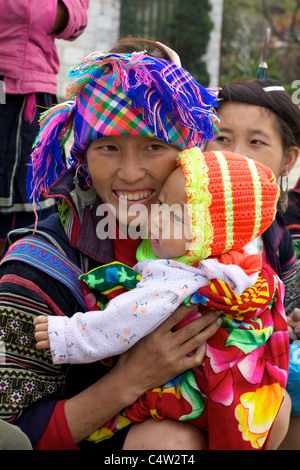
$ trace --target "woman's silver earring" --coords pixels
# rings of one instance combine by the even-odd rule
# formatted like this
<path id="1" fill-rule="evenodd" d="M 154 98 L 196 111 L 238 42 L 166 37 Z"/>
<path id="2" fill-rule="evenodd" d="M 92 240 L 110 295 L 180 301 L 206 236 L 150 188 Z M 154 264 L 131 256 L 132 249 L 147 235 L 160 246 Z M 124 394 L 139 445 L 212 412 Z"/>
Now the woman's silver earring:
<path id="1" fill-rule="evenodd" d="M 286 169 L 284 175 L 281 175 L 280 182 L 280 193 L 279 200 L 281 211 L 284 212 L 286 211 L 288 204 L 288 172 Z"/>
<path id="2" fill-rule="evenodd" d="M 96 199 L 97 195 L 97 193 L 93 185 L 88 187 L 90 188 L 89 189 L 85 191 L 81 189 L 79 181 L 77 174 L 78 173 L 79 165 L 76 169 L 75 175 L 73 179 L 75 188 L 75 191 L 78 197 L 79 198 L 83 208 L 87 206 L 89 206 L 91 210 L 92 209 Z"/>

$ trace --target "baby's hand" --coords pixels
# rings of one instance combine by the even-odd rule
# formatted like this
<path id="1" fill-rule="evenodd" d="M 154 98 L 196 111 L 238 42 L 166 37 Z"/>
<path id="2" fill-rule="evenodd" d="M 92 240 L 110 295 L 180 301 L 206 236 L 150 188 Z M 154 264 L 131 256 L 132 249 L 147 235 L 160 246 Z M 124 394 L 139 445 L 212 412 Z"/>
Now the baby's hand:
<path id="1" fill-rule="evenodd" d="M 35 327 L 35 338 L 37 342 L 36 347 L 39 350 L 44 349 L 48 349 L 50 348 L 50 344 L 48 332 L 48 320 L 47 316 L 41 315 L 36 318 L 33 323 Z"/>
<path id="2" fill-rule="evenodd" d="M 287 321 L 289 333 L 290 340 L 294 341 L 299 339 L 300 333 L 300 310 L 299 308 L 295 308 L 292 313 L 288 316 L 287 317 Z"/>

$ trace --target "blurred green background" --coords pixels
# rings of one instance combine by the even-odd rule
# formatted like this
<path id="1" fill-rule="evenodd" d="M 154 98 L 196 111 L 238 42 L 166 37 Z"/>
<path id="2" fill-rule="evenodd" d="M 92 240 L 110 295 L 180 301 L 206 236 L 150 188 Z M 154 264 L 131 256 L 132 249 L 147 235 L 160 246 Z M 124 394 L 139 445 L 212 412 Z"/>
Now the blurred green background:
<path id="1" fill-rule="evenodd" d="M 247 77 L 255 75 L 261 59 L 266 29 L 271 31 L 267 57 L 269 76 L 280 80 L 291 94 L 294 90 L 293 85 L 294 81 L 300 78 L 300 0 L 269 1 L 265 0 L 223 0 L 222 38 L 221 43 L 219 82 L 221 86 L 234 78 L 243 76 Z M 213 26 L 213 19 L 210 14 L 211 10 L 210 0 L 121 0 L 121 17 L 120 36 L 151 37 L 166 43 L 177 51 L 181 58 L 183 66 L 189 70 L 201 84 L 208 85 L 210 79 L 203 59 Z"/>

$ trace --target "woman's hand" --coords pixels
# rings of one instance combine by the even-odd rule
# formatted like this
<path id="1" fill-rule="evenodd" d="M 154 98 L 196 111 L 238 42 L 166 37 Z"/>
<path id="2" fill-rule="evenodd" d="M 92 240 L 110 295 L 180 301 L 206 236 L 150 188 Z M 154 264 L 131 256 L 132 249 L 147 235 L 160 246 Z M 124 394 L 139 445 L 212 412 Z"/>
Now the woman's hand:
<path id="1" fill-rule="evenodd" d="M 300 333 L 300 310 L 299 308 L 295 308 L 292 313 L 288 316 L 287 317 L 287 322 L 288 326 L 289 336 L 292 341 L 299 339 Z"/>
<path id="2" fill-rule="evenodd" d="M 132 378 L 127 382 L 132 385 L 128 387 L 128 392 L 132 394 L 132 398 L 127 400 L 132 402 L 138 397 L 150 389 L 163 384 L 184 371 L 198 366 L 202 364 L 205 355 L 206 341 L 216 333 L 222 322 L 219 316 L 222 312 L 211 312 L 187 324 L 177 331 L 173 330 L 176 324 L 188 313 L 195 309 L 195 307 L 180 306 L 168 319 L 149 335 L 142 339 L 126 352 L 121 355 L 115 368 L 121 368 L 126 372 L 126 376 Z M 192 351 L 194 351 L 193 355 L 187 356 Z"/>

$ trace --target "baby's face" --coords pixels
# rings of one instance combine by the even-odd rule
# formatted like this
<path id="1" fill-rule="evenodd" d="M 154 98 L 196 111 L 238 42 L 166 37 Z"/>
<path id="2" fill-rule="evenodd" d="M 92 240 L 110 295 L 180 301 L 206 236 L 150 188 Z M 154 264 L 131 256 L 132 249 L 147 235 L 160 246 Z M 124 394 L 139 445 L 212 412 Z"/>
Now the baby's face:
<path id="1" fill-rule="evenodd" d="M 157 204 L 153 204 L 149 215 L 148 228 L 148 236 L 153 253 L 159 258 L 163 258 L 167 259 L 181 256 L 188 252 L 190 243 L 192 238 L 189 222 L 189 218 L 187 204 L 187 198 L 185 190 L 185 178 L 181 166 L 173 171 L 166 181 L 159 195 Z"/>

